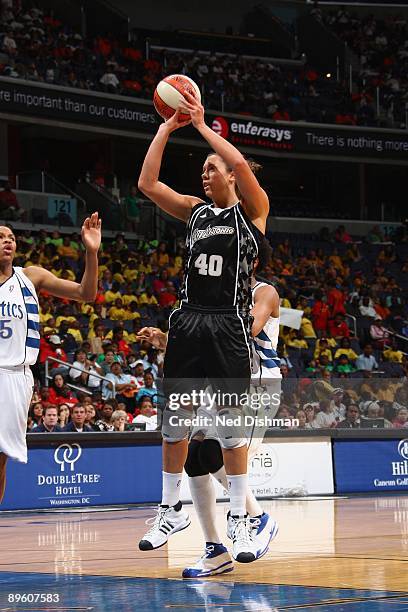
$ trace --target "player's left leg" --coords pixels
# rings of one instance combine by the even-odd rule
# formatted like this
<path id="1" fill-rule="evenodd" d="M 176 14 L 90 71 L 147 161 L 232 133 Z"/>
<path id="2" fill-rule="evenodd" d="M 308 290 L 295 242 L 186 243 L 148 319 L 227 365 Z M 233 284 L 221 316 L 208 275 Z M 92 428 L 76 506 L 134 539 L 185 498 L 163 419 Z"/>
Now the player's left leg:
<path id="1" fill-rule="evenodd" d="M 7 457 L 4 453 L 0 453 L 0 503 L 2 502 L 4 495 L 6 483 L 6 471 Z"/>
<path id="2" fill-rule="evenodd" d="M 239 562 L 248 563 L 256 560 L 256 555 L 249 518 L 246 511 L 246 494 L 248 482 L 247 467 L 247 447 L 241 398 L 249 389 L 251 373 L 251 353 L 249 339 L 249 321 L 244 319 L 237 313 L 217 314 L 212 320 L 208 320 L 208 336 L 211 340 L 209 355 L 208 376 L 212 389 L 216 394 L 216 403 L 219 408 L 215 424 L 217 437 L 222 448 L 224 465 L 227 475 L 230 500 L 230 513 L 228 519 L 228 524 L 231 531 L 233 543 L 233 557 Z"/>

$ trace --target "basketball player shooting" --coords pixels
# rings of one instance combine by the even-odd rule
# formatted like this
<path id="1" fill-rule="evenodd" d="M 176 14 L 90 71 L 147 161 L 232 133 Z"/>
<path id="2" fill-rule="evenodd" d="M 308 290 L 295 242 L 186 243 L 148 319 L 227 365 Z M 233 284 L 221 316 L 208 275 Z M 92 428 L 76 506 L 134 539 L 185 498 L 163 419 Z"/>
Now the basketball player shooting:
<path id="1" fill-rule="evenodd" d="M 204 192 L 213 202 L 207 205 L 201 198 L 178 193 L 160 181 L 159 176 L 164 150 L 171 133 L 189 122 L 179 120 L 178 112 L 161 125 L 147 152 L 139 179 L 139 189 L 167 213 L 187 223 L 187 261 L 180 308 L 172 312 L 169 323 L 169 337 L 164 366 L 164 390 L 167 397 L 177 397 L 197 390 L 197 380 L 207 381 L 220 397 L 238 396 L 248 390 L 251 372 L 250 323 L 251 294 L 250 283 L 259 240 L 264 235 L 269 206 L 267 195 L 260 186 L 248 162 L 236 148 L 214 132 L 205 123 L 203 106 L 196 98 L 186 92 L 183 107 L 190 115 L 192 124 L 214 151 L 205 160 L 201 175 Z M 140 550 L 152 550 L 165 544 L 170 535 L 187 527 L 191 522 L 179 499 L 180 483 L 188 449 L 188 420 L 192 417 L 191 407 L 181 406 L 177 409 L 178 424 L 174 425 L 174 412 L 166 408 L 163 423 L 163 484 L 162 499 L 154 525 L 139 543 Z M 218 427 L 217 433 L 222 449 L 230 496 L 230 510 L 228 526 L 233 542 L 233 557 L 240 562 L 251 562 L 257 558 L 249 518 L 246 512 L 247 470 L 247 443 L 241 431 L 232 431 L 228 425 Z M 226 402 L 218 405 L 225 423 L 242 418 L 242 408 Z"/>
<path id="2" fill-rule="evenodd" d="M 98 260 L 97 255 L 101 241 L 101 221 L 95 212 L 83 224 L 81 235 L 86 250 L 85 257 L 85 268 L 81 283 L 60 279 L 44 268 L 31 265 L 26 268 L 12 267 L 16 249 L 16 238 L 11 228 L 0 226 L 0 388 L 2 407 L 0 411 L 0 503 L 4 495 L 6 480 L 6 459 L 11 458 L 23 463 L 27 463 L 26 429 L 28 412 L 33 390 L 33 378 L 30 367 L 37 361 L 40 343 L 39 308 L 37 292 L 43 290 L 57 297 L 79 301 L 94 301 L 97 292 L 98 270 Z"/>
<path id="3" fill-rule="evenodd" d="M 192 432 L 189 444 L 187 461 L 184 467 L 189 477 L 189 485 L 192 498 L 203 533 L 205 541 L 205 552 L 192 567 L 184 568 L 183 578 L 196 578 L 222 574 L 233 570 L 233 562 L 227 549 L 223 544 L 216 525 L 216 493 L 210 474 L 228 491 L 228 486 L 221 449 L 214 426 L 210 425 L 205 431 L 199 427 Z M 277 398 L 280 394 L 280 383 L 281 377 L 279 359 L 276 353 L 279 331 L 279 295 L 273 286 L 258 280 L 253 275 L 251 288 L 253 301 L 252 314 L 254 318 L 252 326 L 252 345 L 253 353 L 251 391 L 256 393 L 261 387 L 264 394 L 268 387 L 271 397 L 275 392 Z M 278 524 L 262 508 L 248 485 L 246 496 L 246 509 L 249 514 L 257 560 L 268 552 L 270 542 L 278 533 Z M 158 328 L 147 327 L 140 330 L 137 338 L 147 341 L 160 350 L 166 350 L 168 336 Z M 267 428 L 251 428 L 247 431 L 248 463 L 257 454 Z M 269 258 L 270 252 L 269 244 L 264 240 L 259 246 L 259 257 L 255 261 L 255 269 L 262 268 Z M 269 418 L 273 418 L 278 410 L 279 402 L 275 400 L 267 411 Z M 197 410 L 197 415 L 208 416 L 207 408 L 203 406 Z M 264 416 L 266 412 L 262 411 L 258 416 Z"/>

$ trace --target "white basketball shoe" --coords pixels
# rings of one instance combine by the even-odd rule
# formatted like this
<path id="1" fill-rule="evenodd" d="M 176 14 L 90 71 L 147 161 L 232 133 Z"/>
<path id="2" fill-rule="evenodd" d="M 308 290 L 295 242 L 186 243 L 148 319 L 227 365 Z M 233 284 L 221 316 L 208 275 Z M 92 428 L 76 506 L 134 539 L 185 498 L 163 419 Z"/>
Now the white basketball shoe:
<path id="1" fill-rule="evenodd" d="M 139 549 L 143 551 L 156 549 L 166 544 L 171 535 L 179 531 L 186 529 L 190 524 L 190 520 L 189 516 L 182 508 L 178 511 L 173 507 L 163 506 L 159 505 L 157 515 L 146 521 L 148 525 L 150 521 L 154 521 L 152 527 L 139 542 Z"/>

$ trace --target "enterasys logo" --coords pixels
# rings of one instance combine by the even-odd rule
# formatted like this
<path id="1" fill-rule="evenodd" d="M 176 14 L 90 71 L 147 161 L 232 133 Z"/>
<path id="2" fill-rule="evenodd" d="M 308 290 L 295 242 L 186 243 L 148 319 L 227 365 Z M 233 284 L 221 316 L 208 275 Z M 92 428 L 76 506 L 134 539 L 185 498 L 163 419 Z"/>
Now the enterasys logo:
<path id="1" fill-rule="evenodd" d="M 224 138 L 227 138 L 228 136 L 229 131 L 229 127 L 228 123 L 225 118 L 221 117 L 216 117 L 213 121 L 211 126 L 213 131 Z"/>
<path id="2" fill-rule="evenodd" d="M 229 138 L 232 142 L 250 145 L 255 145 L 264 148 L 289 149 L 293 149 L 294 134 L 293 130 L 288 128 L 268 125 L 254 122 L 250 120 L 242 120 L 228 121 L 225 117 L 214 117 L 212 124 L 213 131 L 225 138 Z"/>

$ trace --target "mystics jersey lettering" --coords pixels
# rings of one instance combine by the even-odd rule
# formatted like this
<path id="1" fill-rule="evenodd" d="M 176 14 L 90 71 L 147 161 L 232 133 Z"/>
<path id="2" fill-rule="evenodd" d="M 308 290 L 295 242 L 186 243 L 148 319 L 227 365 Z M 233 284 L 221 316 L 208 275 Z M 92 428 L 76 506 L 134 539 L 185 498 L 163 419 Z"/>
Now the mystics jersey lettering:
<path id="1" fill-rule="evenodd" d="M 40 344 L 39 305 L 35 289 L 28 277 L 23 273 L 22 268 L 13 268 L 13 275 L 0 286 L 0 367 L 5 368 L 34 364 L 37 360 Z"/>
<path id="2" fill-rule="evenodd" d="M 187 229 L 186 245 L 187 251 L 184 282 L 181 292 L 182 303 L 210 308 L 236 307 L 242 312 L 249 312 L 251 305 L 250 281 L 253 268 L 253 263 L 258 251 L 257 243 L 260 232 L 248 218 L 240 204 L 224 209 L 203 203 L 199 203 L 193 209 Z"/>

